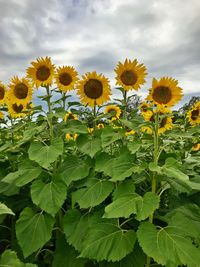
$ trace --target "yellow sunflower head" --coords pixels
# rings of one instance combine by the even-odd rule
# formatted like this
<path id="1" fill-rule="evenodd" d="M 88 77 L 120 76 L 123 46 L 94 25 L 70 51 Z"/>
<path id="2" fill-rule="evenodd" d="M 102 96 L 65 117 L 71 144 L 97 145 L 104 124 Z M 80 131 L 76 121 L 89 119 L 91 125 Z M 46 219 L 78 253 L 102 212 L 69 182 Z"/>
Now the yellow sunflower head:
<path id="1" fill-rule="evenodd" d="M 6 100 L 6 91 L 7 93 L 6 87 L 3 83 L 2 84 L 0 80 L 0 102 L 1 106 L 3 104 L 5 104 Z"/>
<path id="2" fill-rule="evenodd" d="M 98 129 L 101 129 L 105 127 L 103 123 L 99 123 L 97 126 Z"/>
<path id="3" fill-rule="evenodd" d="M 64 121 L 66 122 L 68 120 L 78 120 L 78 118 L 77 114 L 73 114 L 72 112 L 67 112 L 64 117 Z"/>
<path id="4" fill-rule="evenodd" d="M 132 135 L 134 135 L 136 132 L 135 131 L 130 129 L 126 129 L 125 135 L 127 136 Z"/>
<path id="5" fill-rule="evenodd" d="M 0 121 L 4 119 L 4 115 L 2 111 L 0 111 Z"/>
<path id="6" fill-rule="evenodd" d="M 142 126 L 140 130 L 142 131 L 140 132 L 146 133 L 151 135 L 152 133 L 153 135 L 153 131 L 151 127 L 147 126 Z"/>
<path id="7" fill-rule="evenodd" d="M 161 134 L 168 130 L 171 130 L 173 128 L 173 124 L 172 117 L 166 117 L 168 116 L 161 118 L 159 125 L 158 134 Z"/>
<path id="8" fill-rule="evenodd" d="M 198 101 L 187 113 L 186 117 L 188 118 L 190 124 L 192 125 L 196 125 L 200 124 L 200 101 Z"/>
<path id="9" fill-rule="evenodd" d="M 178 86 L 178 81 L 174 79 L 167 77 L 163 77 L 159 81 L 154 78 L 153 79 L 152 83 L 152 87 L 150 90 L 149 94 L 146 99 L 153 102 L 155 104 L 159 106 L 162 105 L 169 107 L 173 106 L 174 105 L 181 100 L 182 96 L 183 96 L 182 91 L 183 90 L 179 87 Z"/>
<path id="10" fill-rule="evenodd" d="M 140 104 L 139 108 L 143 117 L 146 121 L 149 121 L 153 114 L 152 105 L 146 102 L 144 102 Z"/>
<path id="11" fill-rule="evenodd" d="M 26 112 L 25 114 L 26 108 L 26 104 L 22 104 L 16 103 L 11 101 L 10 103 L 10 101 L 8 102 L 7 103 L 9 115 L 13 118 L 20 118 L 26 116 Z"/>
<path id="12" fill-rule="evenodd" d="M 55 76 L 56 83 L 58 87 L 62 92 L 66 92 L 70 90 L 73 90 L 75 85 L 78 80 L 78 72 L 73 68 L 75 67 L 69 66 L 64 66 L 63 67 L 59 67 L 56 69 L 56 73 Z"/>
<path id="13" fill-rule="evenodd" d="M 199 151 L 200 149 L 200 143 L 195 143 L 197 144 L 193 145 L 192 150 L 193 151 Z"/>
<path id="14" fill-rule="evenodd" d="M 79 82 L 78 81 L 77 88 L 78 92 L 77 92 L 80 97 L 81 102 L 85 104 L 90 106 L 99 105 L 99 106 L 110 99 L 111 90 L 110 88 L 109 81 L 106 77 L 101 74 L 97 74 L 94 70 L 94 72 L 90 72 L 85 74 Z"/>
<path id="15" fill-rule="evenodd" d="M 121 114 L 121 110 L 118 106 L 114 105 L 109 105 L 105 107 L 104 113 L 107 114 L 111 115 L 112 116 L 111 120 L 113 121 L 114 120 L 119 119 L 119 118 Z"/>
<path id="16" fill-rule="evenodd" d="M 75 141 L 77 139 L 78 135 L 79 134 L 73 134 L 67 133 L 65 136 L 65 137 L 67 141 L 72 141 L 70 140 Z"/>
<path id="17" fill-rule="evenodd" d="M 33 93 L 32 87 L 28 79 L 27 78 L 23 78 L 19 79 L 18 76 L 14 76 L 11 80 L 11 82 L 9 86 L 9 90 L 7 92 L 7 97 L 8 101 L 9 101 L 20 104 L 24 104 L 29 103 L 32 97 L 32 93 Z"/>
<path id="18" fill-rule="evenodd" d="M 52 64 L 51 59 L 50 57 L 44 57 L 46 58 L 40 57 L 35 61 L 31 62 L 32 67 L 29 67 L 27 70 L 27 77 L 31 79 L 33 83 L 37 88 L 41 86 L 48 86 L 52 84 L 55 70 L 55 66 Z"/>
<path id="19" fill-rule="evenodd" d="M 138 63 L 137 59 L 133 60 L 133 61 L 126 59 L 124 63 L 118 62 L 118 64 L 115 70 L 116 74 L 117 74 L 116 79 L 116 85 L 119 85 L 123 87 L 126 91 L 134 89 L 134 90 L 138 90 L 142 84 L 143 85 L 145 82 L 145 78 L 147 74 L 146 69 L 146 67 L 142 64 L 138 64 Z"/>
<path id="20" fill-rule="evenodd" d="M 94 128 L 88 128 L 88 133 L 92 134 L 94 132 Z"/>

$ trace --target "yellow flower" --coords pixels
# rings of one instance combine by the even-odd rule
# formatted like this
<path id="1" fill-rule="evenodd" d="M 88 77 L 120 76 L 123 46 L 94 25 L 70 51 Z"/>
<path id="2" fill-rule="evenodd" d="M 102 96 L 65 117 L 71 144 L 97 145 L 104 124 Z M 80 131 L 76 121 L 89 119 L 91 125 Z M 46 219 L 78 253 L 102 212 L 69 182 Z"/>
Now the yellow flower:
<path id="1" fill-rule="evenodd" d="M 32 67 L 29 67 L 27 70 L 27 77 L 31 79 L 33 82 L 33 83 L 37 88 L 41 86 L 48 86 L 52 84 L 55 70 L 55 66 L 52 64 L 51 59 L 52 58 L 48 57 L 43 58 L 37 58 L 37 60 L 32 62 L 31 63 Z"/>
<path id="2" fill-rule="evenodd" d="M 4 116 L 3 112 L 0 111 L 0 120 L 3 120 Z"/>
<path id="3" fill-rule="evenodd" d="M 6 87 L 3 83 L 2 84 L 0 80 L 0 104 L 5 104 L 6 98 Z"/>
<path id="4" fill-rule="evenodd" d="M 147 126 L 142 126 L 141 128 L 141 132 L 149 134 L 153 134 L 153 131 L 151 127 Z"/>
<path id="5" fill-rule="evenodd" d="M 78 135 L 79 134 L 73 134 L 67 133 L 65 136 L 66 140 L 69 141 L 73 140 L 74 141 L 77 139 Z"/>
<path id="6" fill-rule="evenodd" d="M 79 82 L 78 81 L 77 88 L 78 92 L 77 92 L 80 97 L 81 102 L 87 105 L 92 106 L 97 105 L 101 105 L 105 102 L 109 100 L 110 100 L 111 89 L 110 88 L 109 81 L 106 77 L 101 74 L 97 74 L 94 70 L 94 72 L 90 72 L 85 74 Z"/>
<path id="7" fill-rule="evenodd" d="M 168 130 L 171 130 L 173 127 L 172 117 L 165 117 L 163 118 L 162 118 L 159 124 L 158 134 L 161 134 Z"/>
<path id="8" fill-rule="evenodd" d="M 19 104 L 26 105 L 24 104 L 29 103 L 32 98 L 32 94 L 33 92 L 32 87 L 28 79 L 26 78 L 21 78 L 20 80 L 18 76 L 14 76 L 11 80 L 11 82 L 9 86 L 9 89 L 6 96 L 9 102 L 10 101 Z"/>
<path id="9" fill-rule="evenodd" d="M 11 102 L 7 102 L 8 110 L 9 113 L 12 118 L 20 118 L 26 116 L 26 112 L 25 114 L 27 104 L 22 104 Z"/>
<path id="10" fill-rule="evenodd" d="M 192 148 L 193 151 L 199 151 L 200 149 L 200 143 L 196 143 L 198 144 L 195 144 Z"/>
<path id="11" fill-rule="evenodd" d="M 147 103 L 148 102 L 143 102 L 139 107 L 140 110 L 143 117 L 146 121 L 149 121 L 153 114 L 153 111 L 151 109 L 152 105 Z"/>
<path id="12" fill-rule="evenodd" d="M 58 67 L 56 71 L 55 80 L 56 78 L 56 83 L 58 87 L 61 91 L 66 92 L 70 90 L 73 90 L 75 85 L 78 80 L 78 72 L 73 68 L 75 67 L 69 66 L 64 66 L 62 67 Z"/>
<path id="13" fill-rule="evenodd" d="M 137 132 L 133 131 L 135 130 L 127 129 L 125 133 L 126 136 L 133 135 Z"/>
<path id="14" fill-rule="evenodd" d="M 65 123 L 68 119 L 71 120 L 78 120 L 78 116 L 77 115 L 72 113 L 73 112 L 67 112 L 64 117 L 64 119 Z"/>
<path id="15" fill-rule="evenodd" d="M 174 79 L 167 77 L 163 77 L 159 81 L 154 78 L 153 79 L 152 83 L 152 87 L 150 90 L 149 94 L 146 99 L 153 102 L 154 104 L 159 105 L 163 105 L 169 107 L 170 107 L 176 104 L 181 99 L 183 95 L 182 93 L 182 89 L 179 87 L 178 86 L 178 81 Z"/>
<path id="16" fill-rule="evenodd" d="M 145 82 L 145 76 L 147 75 L 146 68 L 143 64 L 138 64 L 138 63 L 137 59 L 133 60 L 133 61 L 126 59 L 124 63 L 118 62 L 118 64 L 115 70 L 116 74 L 117 74 L 116 79 L 116 84 L 122 86 L 126 91 L 134 89 L 134 90 L 138 90 L 142 84 L 143 85 Z"/>
<path id="17" fill-rule="evenodd" d="M 200 101 L 196 103 L 187 113 L 187 117 L 191 125 L 196 125 L 200 124 Z"/>
<path id="18" fill-rule="evenodd" d="M 94 132 L 94 128 L 88 128 L 88 133 L 92 134 Z"/>
<path id="19" fill-rule="evenodd" d="M 99 123 L 97 126 L 98 129 L 101 129 L 105 127 L 103 123 Z"/>
<path id="20" fill-rule="evenodd" d="M 104 112 L 105 114 L 109 114 L 113 116 L 112 117 L 111 119 L 114 120 L 119 119 L 119 118 L 121 114 L 121 110 L 118 106 L 114 105 L 108 105 L 107 107 L 106 105 Z"/>

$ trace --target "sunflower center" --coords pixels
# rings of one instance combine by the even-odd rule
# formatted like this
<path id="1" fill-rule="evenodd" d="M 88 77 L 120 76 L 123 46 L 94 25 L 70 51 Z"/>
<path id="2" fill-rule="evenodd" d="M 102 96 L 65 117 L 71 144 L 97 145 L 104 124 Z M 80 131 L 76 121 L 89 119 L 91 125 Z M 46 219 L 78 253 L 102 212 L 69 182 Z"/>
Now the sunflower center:
<path id="1" fill-rule="evenodd" d="M 70 75 L 67 73 L 61 73 L 59 76 L 59 82 L 64 85 L 66 86 L 70 84 L 72 82 L 72 78 L 71 75 Z"/>
<path id="2" fill-rule="evenodd" d="M 100 97 L 101 96 L 103 92 L 103 88 L 102 84 L 99 80 L 95 79 L 91 79 L 87 81 L 84 86 L 84 92 L 86 95 L 88 97 L 92 99 L 96 99 Z"/>
<path id="3" fill-rule="evenodd" d="M 160 104 L 165 104 L 169 103 L 172 98 L 172 94 L 170 88 L 165 86 L 160 86 L 156 87 L 153 91 L 152 98 L 157 102 Z"/>
<path id="4" fill-rule="evenodd" d="M 28 93 L 28 88 L 24 83 L 20 83 L 16 85 L 14 89 L 14 95 L 19 99 L 25 99 L 27 97 Z"/>
<path id="5" fill-rule="evenodd" d="M 21 113 L 21 112 L 23 109 L 23 105 L 22 104 L 18 105 L 16 103 L 12 105 L 13 109 L 16 113 Z"/>
<path id="6" fill-rule="evenodd" d="M 193 120 L 197 120 L 197 119 L 199 115 L 199 109 L 196 109 L 192 111 L 191 114 L 191 119 Z"/>
<path id="7" fill-rule="evenodd" d="M 160 124 L 160 128 L 164 127 L 166 125 L 167 121 L 167 117 L 165 117 L 161 120 Z"/>
<path id="8" fill-rule="evenodd" d="M 128 70 L 124 71 L 121 75 L 121 78 L 122 82 L 126 85 L 134 85 L 137 81 L 138 78 L 136 73 L 134 71 L 130 70 Z"/>
<path id="9" fill-rule="evenodd" d="M 41 66 L 37 69 L 36 74 L 37 79 L 41 81 L 44 81 L 48 79 L 50 75 L 50 69 L 47 67 L 43 65 L 44 66 Z"/>
<path id="10" fill-rule="evenodd" d="M 0 87 L 0 100 L 2 100 L 4 98 L 5 92 L 4 88 L 2 87 Z"/>

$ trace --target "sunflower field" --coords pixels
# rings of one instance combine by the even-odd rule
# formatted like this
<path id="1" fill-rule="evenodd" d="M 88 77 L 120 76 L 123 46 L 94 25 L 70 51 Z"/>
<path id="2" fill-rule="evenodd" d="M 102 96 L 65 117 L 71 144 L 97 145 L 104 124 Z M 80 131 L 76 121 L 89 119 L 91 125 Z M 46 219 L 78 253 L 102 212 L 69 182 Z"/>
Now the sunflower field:
<path id="1" fill-rule="evenodd" d="M 200 102 L 196 101 L 185 113 L 173 111 L 173 106 L 177 104 L 183 96 L 184 91 L 179 85 L 177 80 L 170 77 L 154 78 L 146 100 L 133 107 L 131 103 L 132 92 L 136 93 L 146 82 L 147 70 L 144 64 L 139 63 L 136 59 L 119 62 L 115 69 L 116 78 L 116 92 L 121 95 L 121 99 L 112 99 L 109 79 L 93 70 L 80 77 L 73 66 L 56 67 L 50 57 L 36 59 L 31 63 L 23 77 L 14 76 L 7 85 L 0 81 L 0 255 L 0 267 L 7 267 L 157 267 L 161 266 L 174 267 L 182 266 L 200 267 L 200 110 Z M 73 89 L 79 97 L 80 101 L 74 101 L 70 94 Z M 39 99 L 34 102 L 33 94 Z M 38 94 L 38 87 L 42 94 Z"/>

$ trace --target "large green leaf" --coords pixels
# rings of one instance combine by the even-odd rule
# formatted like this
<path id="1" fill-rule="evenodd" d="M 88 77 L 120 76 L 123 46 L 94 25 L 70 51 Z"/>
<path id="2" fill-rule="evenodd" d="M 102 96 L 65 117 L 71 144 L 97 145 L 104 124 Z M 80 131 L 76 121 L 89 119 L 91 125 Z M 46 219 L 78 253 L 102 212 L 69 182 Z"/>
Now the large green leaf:
<path id="1" fill-rule="evenodd" d="M 84 267 L 85 265 L 86 259 L 78 258 L 77 259 L 78 255 L 77 251 L 75 251 L 73 247 L 69 246 L 67 242 L 66 241 L 64 236 L 61 236 L 56 242 L 56 250 L 54 254 L 54 257 L 52 266 L 55 267 L 60 267 L 64 266 L 65 267 Z"/>
<path id="2" fill-rule="evenodd" d="M 0 264 L 1 267 L 37 267 L 37 265 L 29 263 L 24 263 L 19 260 L 17 256 L 16 252 L 15 252 L 11 250 L 5 250 L 2 255 L 1 257 Z"/>
<path id="3" fill-rule="evenodd" d="M 76 202 L 79 204 L 80 208 L 86 208 L 93 207 L 100 204 L 101 202 L 105 200 L 112 191 L 114 186 L 112 182 L 105 180 L 101 180 L 94 178 L 92 178 L 92 182 L 89 187 L 83 188 L 80 189 L 74 192 L 73 193 L 72 198 L 74 203 Z"/>
<path id="4" fill-rule="evenodd" d="M 61 169 L 59 170 L 60 176 L 61 176 L 63 181 L 68 185 L 73 181 L 81 180 L 87 176 L 88 176 L 90 168 L 91 168 L 91 164 L 90 160 L 86 159 L 81 159 L 78 157 L 74 155 L 70 155 L 66 157 L 63 164 L 62 165 Z"/>
<path id="5" fill-rule="evenodd" d="M 75 120 L 68 120 L 66 124 L 66 127 L 65 132 L 67 133 L 82 134 L 80 133 L 84 134 L 87 134 L 88 132 L 87 126 L 82 123 L 81 121 Z"/>
<path id="6" fill-rule="evenodd" d="M 145 219 L 149 217 L 149 215 L 153 213 L 159 206 L 159 200 L 160 202 L 159 195 L 158 197 L 155 193 L 149 192 L 147 192 L 144 196 L 143 198 L 139 195 L 136 193 L 122 194 L 124 195 L 119 196 L 119 198 L 115 198 L 113 202 L 107 206 L 105 208 L 105 212 L 104 217 L 107 218 L 114 218 L 123 217 L 128 218 L 132 213 L 136 214 L 136 219 L 140 221 Z"/>
<path id="7" fill-rule="evenodd" d="M 80 135 L 77 139 L 77 145 L 80 151 L 90 156 L 90 157 L 94 157 L 97 152 L 101 150 L 101 140 L 100 138 L 87 135 Z"/>
<path id="8" fill-rule="evenodd" d="M 39 142 L 35 142 L 31 143 L 30 147 L 28 151 L 29 156 L 30 160 L 32 160 L 36 162 L 41 166 L 45 168 L 48 168 L 52 162 L 53 163 L 58 157 L 58 156 L 62 154 L 63 152 L 63 140 L 61 139 L 54 139 L 54 140 L 51 145 L 43 145 L 43 144 Z"/>
<path id="9" fill-rule="evenodd" d="M 0 215 L 8 214 L 13 215 L 15 215 L 12 210 L 5 205 L 5 204 L 0 202 Z"/>
<path id="10" fill-rule="evenodd" d="M 122 138 L 123 136 L 123 135 L 112 128 L 113 127 L 108 126 L 102 130 L 101 138 L 102 144 L 102 146 L 103 148 L 109 145 Z"/>
<path id="11" fill-rule="evenodd" d="M 200 255 L 199 251 L 192 242 L 192 241 L 188 235 L 188 231 L 176 225 L 170 224 L 163 228 L 161 227 L 157 230 L 155 225 L 148 222 L 143 222 L 139 227 L 137 234 L 140 245 L 145 253 L 150 257 L 152 257 L 157 263 L 165 265 L 171 261 L 173 264 L 182 265 L 182 264 L 187 266 L 193 264 L 199 266 L 200 260 Z M 190 228 L 190 225 L 187 226 Z"/>
<path id="12" fill-rule="evenodd" d="M 42 170 L 40 166 L 35 167 L 29 163 L 30 164 L 26 164 L 19 166 L 19 170 L 18 171 L 9 173 L 9 174 L 2 179 L 3 182 L 10 184 L 14 184 L 19 187 L 23 186 L 35 179 L 41 174 Z"/>
<path id="13" fill-rule="evenodd" d="M 116 225 L 112 223 L 107 222 L 107 220 L 104 222 L 100 222 L 93 225 L 89 228 L 88 234 L 84 241 L 83 248 L 81 252 L 80 257 L 85 257 L 90 259 L 94 259 L 98 261 L 106 260 L 109 261 L 118 261 L 122 259 L 127 255 L 133 250 L 136 239 L 136 233 L 132 230 L 123 230 Z"/>
<path id="14" fill-rule="evenodd" d="M 116 185 L 117 187 L 113 193 L 113 200 L 116 200 L 118 198 L 124 196 L 122 195 L 126 195 L 130 193 L 130 194 L 134 192 L 135 192 L 135 185 L 132 179 L 127 179 L 121 182 L 117 185 Z"/>
<path id="15" fill-rule="evenodd" d="M 67 188 L 63 181 L 55 178 L 53 180 L 47 183 L 45 183 L 41 180 L 37 180 L 32 184 L 31 189 L 31 196 L 33 203 L 40 207 L 40 208 L 53 216 L 56 214 L 61 207 L 65 200 L 67 192 Z"/>
<path id="16" fill-rule="evenodd" d="M 21 213 L 19 218 L 16 223 L 16 233 L 17 239 L 25 257 L 27 257 L 40 248 L 51 238 L 51 233 L 53 228 L 54 222 L 54 218 L 47 214 L 44 215 L 41 211 L 40 213 L 35 213 L 32 209 L 28 208 L 25 208 Z"/>

